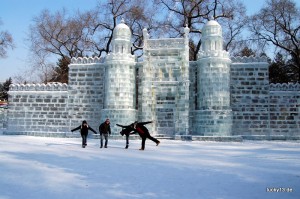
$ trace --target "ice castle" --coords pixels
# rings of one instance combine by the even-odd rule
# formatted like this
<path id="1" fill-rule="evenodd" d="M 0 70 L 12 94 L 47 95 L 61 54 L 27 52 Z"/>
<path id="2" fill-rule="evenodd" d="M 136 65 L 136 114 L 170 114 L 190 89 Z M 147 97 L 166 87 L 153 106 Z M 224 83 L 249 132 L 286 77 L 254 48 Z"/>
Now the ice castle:
<path id="1" fill-rule="evenodd" d="M 299 138 L 300 132 L 300 84 L 269 84 L 267 59 L 255 57 L 230 57 L 229 53 L 223 50 L 222 28 L 216 20 L 209 20 L 202 30 L 202 42 L 197 61 L 189 61 L 189 28 L 184 28 L 184 38 L 150 39 L 147 30 L 143 30 L 144 43 L 143 52 L 143 60 L 139 61 L 131 53 L 131 30 L 123 21 L 115 27 L 113 34 L 112 51 L 104 59 L 81 57 L 72 59 L 69 68 L 69 84 L 56 83 L 42 84 L 15 84 L 10 86 L 7 128 L 4 134 L 18 134 L 52 136 L 67 136 L 72 128 L 79 125 L 82 120 L 87 120 L 92 127 L 96 129 L 106 118 L 110 118 L 113 134 L 117 135 L 120 130 L 115 124 L 129 124 L 135 121 L 155 121 L 147 127 L 153 135 L 174 138 L 188 137 L 195 139 L 212 136 L 216 137 L 241 136 L 248 138 L 253 137 L 267 139 L 271 137 L 292 138 Z"/>

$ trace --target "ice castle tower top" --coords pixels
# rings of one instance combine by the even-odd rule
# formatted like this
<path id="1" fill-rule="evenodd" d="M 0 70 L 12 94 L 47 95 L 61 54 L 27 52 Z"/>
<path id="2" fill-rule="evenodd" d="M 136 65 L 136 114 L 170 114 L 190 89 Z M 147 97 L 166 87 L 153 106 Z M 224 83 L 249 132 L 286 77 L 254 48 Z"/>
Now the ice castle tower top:
<path id="1" fill-rule="evenodd" d="M 124 19 L 122 19 L 120 24 L 118 24 L 115 28 L 113 32 L 113 39 L 116 40 L 125 40 L 130 41 L 131 39 L 131 32 L 130 28 L 126 25 Z"/>
<path id="2" fill-rule="evenodd" d="M 131 62 L 135 60 L 135 58 L 132 54 L 131 56 L 131 38 L 132 34 L 130 29 L 125 23 L 124 19 L 122 19 L 120 23 L 114 28 L 112 42 L 112 52 L 107 55 L 106 59 L 109 63 L 109 61 L 120 60 L 126 60 Z"/>
<path id="3" fill-rule="evenodd" d="M 223 42 L 222 33 L 222 29 L 220 25 L 217 21 L 213 20 L 209 20 L 203 28 L 202 33 L 202 41 L 204 41 L 204 44 L 202 48 L 203 51 L 216 51 L 223 50 L 222 44 Z"/>
<path id="4" fill-rule="evenodd" d="M 218 36 L 222 36 L 222 29 L 219 23 L 216 21 L 212 19 L 208 21 L 203 28 L 203 33 L 202 31 L 203 36 L 213 35 Z"/>
<path id="5" fill-rule="evenodd" d="M 227 58 L 229 57 L 229 53 L 223 50 L 223 43 L 222 28 L 220 24 L 216 21 L 214 19 L 210 19 L 204 26 L 202 30 L 202 39 L 203 43 L 200 50 L 198 54 L 198 59 L 206 57 L 222 57 Z"/>

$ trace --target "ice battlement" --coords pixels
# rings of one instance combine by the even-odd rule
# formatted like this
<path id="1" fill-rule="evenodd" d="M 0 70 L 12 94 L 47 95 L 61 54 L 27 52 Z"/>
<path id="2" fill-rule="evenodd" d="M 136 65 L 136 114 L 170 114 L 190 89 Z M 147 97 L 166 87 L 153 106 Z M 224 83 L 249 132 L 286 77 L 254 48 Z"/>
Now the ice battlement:
<path id="1" fill-rule="evenodd" d="M 180 49 L 184 48 L 185 44 L 185 42 L 184 38 L 170 38 L 166 39 L 151 39 L 147 40 L 147 49 L 165 49 L 163 50 L 172 49 Z"/>
<path id="2" fill-rule="evenodd" d="M 104 61 L 104 59 L 103 58 L 95 57 L 81 57 L 75 58 L 74 56 L 71 60 L 71 64 L 86 64 L 99 63 L 103 63 Z"/>
<path id="3" fill-rule="evenodd" d="M 271 83 L 270 86 L 270 91 L 300 91 L 300 84 L 298 83 L 281 83 L 283 84 L 278 83 L 274 84 L 275 83 Z"/>
<path id="4" fill-rule="evenodd" d="M 118 53 L 109 53 L 106 58 L 106 61 L 117 60 L 126 60 L 130 61 L 131 60 L 135 61 L 135 55 L 128 54 L 126 53 L 116 52 Z"/>
<path id="5" fill-rule="evenodd" d="M 239 57 L 231 57 L 232 62 L 235 63 L 248 63 L 263 62 L 267 62 L 267 57 L 264 56 L 260 57 L 251 56 L 249 57 L 243 57 L 237 56 Z"/>
<path id="6" fill-rule="evenodd" d="M 227 58 L 229 57 L 229 53 L 226 51 L 214 50 L 210 50 L 212 51 L 200 51 L 198 54 L 198 59 L 210 57 L 214 57 Z"/>
<path id="7" fill-rule="evenodd" d="M 10 87 L 9 91 L 68 91 L 68 85 L 65 83 L 60 83 L 52 82 L 54 83 L 40 84 L 14 84 L 10 85 Z"/>

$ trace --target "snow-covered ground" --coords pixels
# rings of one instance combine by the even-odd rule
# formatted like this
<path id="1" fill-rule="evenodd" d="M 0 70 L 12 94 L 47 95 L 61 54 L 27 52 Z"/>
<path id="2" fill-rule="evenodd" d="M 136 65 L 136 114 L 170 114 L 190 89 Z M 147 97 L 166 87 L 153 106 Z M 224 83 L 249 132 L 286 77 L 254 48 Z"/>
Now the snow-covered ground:
<path id="1" fill-rule="evenodd" d="M 275 142 L 263 141 L 225 142 L 189 142 L 166 140 L 161 140 L 161 144 L 157 146 L 150 140 L 146 140 L 146 151 L 139 151 L 141 140 L 131 141 L 129 150 L 124 150 L 125 140 L 110 140 L 108 149 L 99 149 L 99 139 L 88 139 L 88 148 L 81 148 L 81 138 L 50 138 L 23 136 L 10 136 L 0 135 L 1 144 L 0 151 L 0 199 L 21 199 L 25 198 L 36 199 L 74 199 L 78 198 L 95 199 L 103 198 L 107 199 L 116 198 L 141 198 L 200 199 L 265 199 L 300 198 L 300 142 Z"/>

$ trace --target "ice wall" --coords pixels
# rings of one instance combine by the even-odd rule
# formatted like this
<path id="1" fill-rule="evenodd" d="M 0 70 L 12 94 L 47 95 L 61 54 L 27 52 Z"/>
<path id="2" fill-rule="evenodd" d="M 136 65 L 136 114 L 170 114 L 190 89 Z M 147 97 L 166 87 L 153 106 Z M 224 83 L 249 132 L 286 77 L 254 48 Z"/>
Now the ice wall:
<path id="1" fill-rule="evenodd" d="M 104 64 L 102 59 L 98 58 L 88 58 L 73 58 L 69 67 L 68 100 L 68 109 L 67 111 L 70 118 L 70 129 L 79 126 L 84 119 L 89 123 L 91 127 L 98 131 L 98 127 L 101 120 L 101 111 L 104 106 L 104 100 L 105 92 L 104 87 L 105 69 L 106 65 Z"/>
<path id="2" fill-rule="evenodd" d="M 233 62 L 231 66 L 231 105 L 233 112 L 233 135 L 256 135 L 269 134 L 269 95 L 268 64 L 266 58 L 264 57 L 259 58 L 255 57 L 236 57 L 231 59 Z"/>
<path id="3" fill-rule="evenodd" d="M 66 84 L 56 83 L 52 83 L 48 84 L 11 84 L 9 92 L 8 126 L 4 133 L 7 134 L 20 134 L 31 135 L 54 136 L 65 136 L 65 133 L 69 131 L 69 121 L 67 109 L 68 95 L 68 87 Z"/>
<path id="4" fill-rule="evenodd" d="M 300 135 L 300 84 L 298 83 L 296 84 L 270 84 L 269 106 L 270 120 L 270 135 L 276 135 L 274 136 L 282 135 L 287 138 Z"/>
<path id="5" fill-rule="evenodd" d="M 7 109 L 5 108 L 0 108 L 0 131 L 2 132 L 1 130 L 5 128 L 6 128 L 7 124 Z"/>

